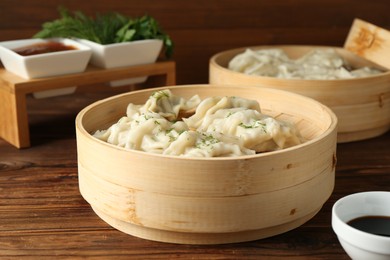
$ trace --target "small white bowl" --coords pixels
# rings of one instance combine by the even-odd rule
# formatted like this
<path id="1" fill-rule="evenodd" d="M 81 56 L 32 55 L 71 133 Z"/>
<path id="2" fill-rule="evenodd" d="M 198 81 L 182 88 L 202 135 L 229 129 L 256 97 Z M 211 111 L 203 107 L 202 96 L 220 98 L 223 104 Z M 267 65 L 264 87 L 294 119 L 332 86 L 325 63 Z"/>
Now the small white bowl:
<path id="1" fill-rule="evenodd" d="M 369 233 L 359 230 L 347 224 L 350 221 L 357 218 L 367 216 L 383 216 L 390 217 L 390 192 L 373 191 L 371 192 L 364 192 L 352 194 L 342 198 L 335 203 L 332 210 L 332 227 L 344 249 L 351 258 L 356 260 L 361 259 L 379 260 L 390 259 L 390 237 L 382 236 Z"/>
<path id="2" fill-rule="evenodd" d="M 92 52 L 89 47 L 70 39 L 54 38 L 56 39 L 29 39 L 9 41 L 0 42 L 0 57 L 5 68 L 7 70 L 23 78 L 27 79 L 56 76 L 84 71 L 89 61 Z M 19 55 L 13 50 L 22 47 L 49 41 L 56 41 L 64 44 L 73 46 L 78 49 L 72 50 L 62 51 L 26 56 Z"/>
<path id="3" fill-rule="evenodd" d="M 58 38 L 54 38 L 52 39 L 26 39 L 0 42 L 0 58 L 6 70 L 7 70 L 25 79 L 30 79 L 57 76 L 62 75 L 83 72 L 86 68 L 91 56 L 92 52 L 89 47 L 70 39 Z M 75 50 L 71 50 L 61 51 L 25 56 L 20 55 L 13 50 L 23 47 L 49 41 L 53 41 L 58 42 L 75 47 Z M 77 88 L 73 86 L 71 87 L 42 91 L 33 93 L 34 97 L 41 98 L 60 95 L 73 93 Z"/>
<path id="4" fill-rule="evenodd" d="M 84 39 L 79 39 L 78 41 L 90 47 L 92 50 L 91 64 L 98 67 L 107 69 L 127 66 L 131 66 L 154 63 L 157 59 L 163 44 L 162 40 L 156 39 L 151 39 L 128 42 L 110 44 L 104 45 Z M 113 81 L 109 83 L 112 87 L 125 85 L 145 82 L 148 77 L 138 77 L 135 78 Z"/>

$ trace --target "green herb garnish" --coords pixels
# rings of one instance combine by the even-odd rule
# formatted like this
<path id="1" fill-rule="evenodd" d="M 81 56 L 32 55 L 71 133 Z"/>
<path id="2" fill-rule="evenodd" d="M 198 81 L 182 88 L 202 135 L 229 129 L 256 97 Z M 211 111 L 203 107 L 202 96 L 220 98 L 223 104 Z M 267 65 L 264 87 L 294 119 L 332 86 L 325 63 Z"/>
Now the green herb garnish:
<path id="1" fill-rule="evenodd" d="M 205 148 L 212 148 L 213 145 L 219 143 L 220 141 L 211 134 L 201 133 L 202 137 L 201 138 L 196 144 L 195 146 L 200 149 Z"/>
<path id="2" fill-rule="evenodd" d="M 170 97 L 169 93 L 168 93 L 163 90 L 161 91 L 157 91 L 152 93 L 151 97 L 155 98 L 157 101 L 164 97 L 168 98 Z"/>
<path id="3" fill-rule="evenodd" d="M 262 129 L 265 133 L 266 131 L 266 124 L 261 122 L 258 120 L 257 120 L 252 123 L 253 124 L 247 125 L 243 123 L 240 123 L 239 126 L 247 129 L 251 129 L 255 128 L 262 127 Z"/>
<path id="4" fill-rule="evenodd" d="M 166 57 L 169 58 L 173 55 L 173 43 L 169 36 L 163 32 L 156 20 L 152 17 L 147 15 L 137 18 L 133 18 L 114 12 L 103 14 L 98 14 L 93 18 L 86 15 L 80 11 L 76 11 L 72 14 L 65 7 L 59 7 L 60 18 L 53 21 L 44 23 L 41 30 L 32 37 L 37 38 L 51 38 L 55 37 L 72 38 L 77 38 L 89 40 L 103 45 L 115 43 L 126 42 L 148 39 L 159 39 L 163 41 Z"/>

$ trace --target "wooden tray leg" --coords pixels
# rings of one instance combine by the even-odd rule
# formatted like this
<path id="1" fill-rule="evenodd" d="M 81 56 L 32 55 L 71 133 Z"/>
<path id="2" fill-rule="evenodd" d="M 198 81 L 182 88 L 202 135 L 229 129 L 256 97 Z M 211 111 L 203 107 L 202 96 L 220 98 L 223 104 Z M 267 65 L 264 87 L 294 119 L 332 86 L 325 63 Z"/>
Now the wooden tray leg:
<path id="1" fill-rule="evenodd" d="M 147 81 L 146 82 L 141 84 L 134 89 L 135 90 L 154 87 L 168 86 L 172 86 L 176 85 L 176 71 L 175 64 L 173 63 L 171 64 L 167 64 L 167 66 L 165 69 L 163 74 L 152 75 L 148 77 Z"/>
<path id="2" fill-rule="evenodd" d="M 166 86 L 174 86 L 176 83 L 176 71 L 175 64 L 173 63 L 166 75 Z"/>
<path id="3" fill-rule="evenodd" d="M 26 98 L 25 94 L 18 94 L 12 93 L 0 88 L 0 137 L 2 138 L 14 146 L 18 148 L 25 148 L 30 146 L 30 141 L 28 121 L 27 112 L 26 102 Z"/>

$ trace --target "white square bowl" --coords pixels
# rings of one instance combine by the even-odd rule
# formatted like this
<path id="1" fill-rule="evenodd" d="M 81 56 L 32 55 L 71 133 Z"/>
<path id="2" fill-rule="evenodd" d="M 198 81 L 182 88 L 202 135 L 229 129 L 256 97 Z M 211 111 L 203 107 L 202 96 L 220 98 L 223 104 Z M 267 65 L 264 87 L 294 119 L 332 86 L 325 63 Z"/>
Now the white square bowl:
<path id="1" fill-rule="evenodd" d="M 92 52 L 90 48 L 76 41 L 69 39 L 56 38 L 54 39 L 29 39 L 19 40 L 0 42 L 0 57 L 5 68 L 7 70 L 23 78 L 28 79 L 56 76 L 61 75 L 80 72 L 84 71 L 89 61 Z M 53 41 L 60 42 L 66 45 L 70 45 L 75 47 L 75 50 L 71 50 L 24 56 L 18 54 L 12 50 L 22 47 L 49 41 Z"/>
<path id="2" fill-rule="evenodd" d="M 157 59 L 162 48 L 163 43 L 162 40 L 156 39 L 139 40 L 130 42 L 116 43 L 104 45 L 84 39 L 79 39 L 78 41 L 83 44 L 89 46 L 92 50 L 91 64 L 98 67 L 107 69 L 120 67 L 140 65 L 154 63 Z M 145 82 L 148 77 L 138 77 L 135 78 L 113 81 L 109 83 L 112 87 Z"/>
<path id="3" fill-rule="evenodd" d="M 90 48 L 76 41 L 70 39 L 56 38 L 51 39 L 26 39 L 0 42 L 0 58 L 6 70 L 7 70 L 25 79 L 30 79 L 57 76 L 62 75 L 83 72 L 85 69 L 91 57 L 92 52 Z M 76 48 L 75 50 L 70 50 L 25 56 L 20 55 L 14 51 L 15 49 L 48 41 L 53 41 L 60 42 L 66 45 L 70 45 Z M 37 92 L 34 93 L 34 96 L 39 98 L 71 93 L 75 91 L 75 87 Z"/>

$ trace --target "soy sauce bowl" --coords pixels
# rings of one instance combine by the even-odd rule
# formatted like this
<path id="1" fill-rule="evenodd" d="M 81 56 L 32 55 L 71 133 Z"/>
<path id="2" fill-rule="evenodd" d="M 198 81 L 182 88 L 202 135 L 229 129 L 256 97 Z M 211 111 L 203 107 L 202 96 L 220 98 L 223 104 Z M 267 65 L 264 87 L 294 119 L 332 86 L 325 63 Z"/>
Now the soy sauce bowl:
<path id="1" fill-rule="evenodd" d="M 359 218 L 373 216 L 386 217 L 390 222 L 390 192 L 380 191 L 373 191 L 371 192 L 362 192 L 349 195 L 338 200 L 334 205 L 332 209 L 332 227 L 338 238 L 343 248 L 352 259 L 368 259 L 372 260 L 381 259 L 390 259 L 390 236 L 373 234 L 353 227 L 348 223 L 353 220 Z"/>

